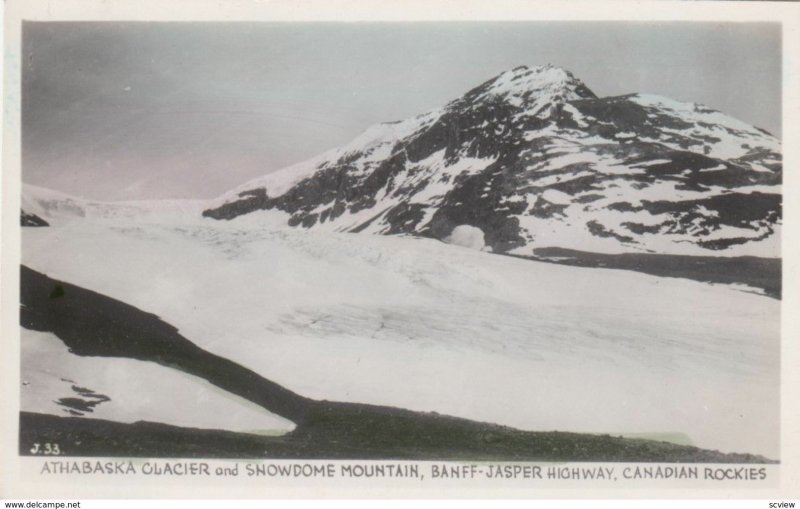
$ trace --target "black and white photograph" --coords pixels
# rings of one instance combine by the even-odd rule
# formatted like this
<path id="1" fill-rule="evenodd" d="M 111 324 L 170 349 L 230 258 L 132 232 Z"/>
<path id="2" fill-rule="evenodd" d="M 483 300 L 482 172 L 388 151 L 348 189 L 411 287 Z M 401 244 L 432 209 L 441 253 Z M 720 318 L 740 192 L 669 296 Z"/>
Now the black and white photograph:
<path id="1" fill-rule="evenodd" d="M 755 479 L 783 461 L 781 399 L 784 54 L 781 22 L 641 21 L 136 21 L 113 20 L 21 20 L 19 55 L 19 220 L 19 423 L 16 455 L 62 461 L 51 468 L 71 471 L 70 458 L 148 459 L 244 460 L 257 476 L 263 460 L 356 461 L 363 477 L 502 477 L 510 473 L 493 464 L 552 465 L 637 464 L 612 475 L 656 479 L 672 464 L 671 476 L 708 476 L 691 465 L 715 464 L 720 476 L 741 470 Z"/>

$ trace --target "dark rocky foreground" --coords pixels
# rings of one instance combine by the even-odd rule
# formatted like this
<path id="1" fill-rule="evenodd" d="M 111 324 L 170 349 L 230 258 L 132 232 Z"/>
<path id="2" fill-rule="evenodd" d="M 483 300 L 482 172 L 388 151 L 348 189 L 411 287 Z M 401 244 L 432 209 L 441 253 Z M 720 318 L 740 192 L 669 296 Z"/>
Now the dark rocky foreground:
<path id="1" fill-rule="evenodd" d="M 671 255 L 643 253 L 603 254 L 555 247 L 534 249 L 534 257 L 522 257 L 535 260 L 575 266 L 629 270 L 664 277 L 673 277 L 689 279 L 702 282 L 726 284 L 742 284 L 763 290 L 767 296 L 780 299 L 782 291 L 782 259 L 746 256 L 738 257 L 722 257 Z"/>
<path id="2" fill-rule="evenodd" d="M 373 407 L 355 404 L 323 404 L 318 415 L 289 434 L 277 437 L 218 430 L 184 428 L 151 422 L 119 423 L 105 420 L 47 415 L 23 412 L 20 416 L 20 455 L 30 455 L 34 443 L 58 443 L 63 456 L 210 458 L 349 459 L 483 460 L 506 461 L 586 461 L 737 463 L 775 463 L 760 456 L 745 454 L 727 454 L 663 442 L 598 435 L 555 432 L 531 432 L 433 414 L 426 414 L 385 407 Z"/>
<path id="3" fill-rule="evenodd" d="M 87 456 L 323 458 L 373 458 L 576 461 L 629 461 L 758 463 L 770 461 L 758 455 L 729 454 L 650 440 L 558 432 L 532 432 L 442 415 L 381 406 L 313 400 L 297 394 L 237 364 L 199 348 L 158 317 L 101 294 L 56 280 L 22 265 L 21 276 L 21 326 L 57 335 L 75 355 L 123 357 L 153 362 L 196 375 L 225 390 L 249 400 L 296 423 L 296 429 L 286 436 L 271 437 L 217 430 L 199 430 L 145 422 L 125 424 L 94 419 L 22 413 L 20 423 L 20 454 L 29 455 L 33 443 L 58 443 L 64 455 Z"/>

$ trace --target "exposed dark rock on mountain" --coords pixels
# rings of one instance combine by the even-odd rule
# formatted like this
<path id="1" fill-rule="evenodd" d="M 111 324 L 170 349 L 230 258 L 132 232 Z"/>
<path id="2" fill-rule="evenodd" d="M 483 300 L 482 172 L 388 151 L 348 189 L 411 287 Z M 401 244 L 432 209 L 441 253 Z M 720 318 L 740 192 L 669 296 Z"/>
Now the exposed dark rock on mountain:
<path id="1" fill-rule="evenodd" d="M 774 238 L 781 219 L 781 143 L 766 132 L 705 107 L 642 94 L 600 98 L 569 72 L 553 66 L 522 67 L 500 74 L 439 109 L 407 120 L 373 126 L 346 146 L 240 186 L 203 213 L 207 217 L 227 220 L 257 212 L 268 224 L 384 234 L 411 234 L 446 239 L 459 224 L 481 229 L 487 249 L 531 256 L 534 248 L 555 246 L 601 252 L 637 251 L 682 254 L 697 254 L 733 251 L 744 246 L 762 256 L 779 256 L 775 246 L 763 240 Z"/>
<path id="2" fill-rule="evenodd" d="M 49 226 L 49 223 L 35 214 L 28 213 L 24 210 L 21 210 L 21 226 L 26 227 L 26 226 L 33 227 L 38 227 Z"/>

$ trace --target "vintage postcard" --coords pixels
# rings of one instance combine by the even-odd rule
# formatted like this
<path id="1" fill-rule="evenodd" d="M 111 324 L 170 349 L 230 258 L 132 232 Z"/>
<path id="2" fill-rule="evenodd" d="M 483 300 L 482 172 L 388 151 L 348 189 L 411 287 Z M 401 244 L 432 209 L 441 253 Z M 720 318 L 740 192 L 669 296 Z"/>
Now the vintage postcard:
<path id="1" fill-rule="evenodd" d="M 798 497 L 798 490 L 797 276 L 797 148 L 784 140 L 798 140 L 798 5 L 738 2 L 166 2 L 87 2 L 10 2 L 5 17 L 2 271 L 3 355 L 2 497 L 580 497 Z"/>

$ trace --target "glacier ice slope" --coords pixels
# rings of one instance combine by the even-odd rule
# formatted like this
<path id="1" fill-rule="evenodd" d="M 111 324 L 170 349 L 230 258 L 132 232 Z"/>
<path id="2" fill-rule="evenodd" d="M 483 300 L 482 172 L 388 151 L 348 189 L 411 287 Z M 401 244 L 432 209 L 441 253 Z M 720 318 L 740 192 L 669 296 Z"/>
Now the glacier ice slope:
<path id="1" fill-rule="evenodd" d="M 33 269 L 123 301 L 161 317 L 202 348 L 228 358 L 296 392 L 314 398 L 389 405 L 454 415 L 534 430 L 625 433 L 684 432 L 698 447 L 779 457 L 779 301 L 725 287 L 623 271 L 563 266 L 505 257 L 424 239 L 290 230 L 270 231 L 257 227 L 206 220 L 183 224 L 126 224 L 84 220 L 49 228 L 23 229 L 23 261 Z"/>

